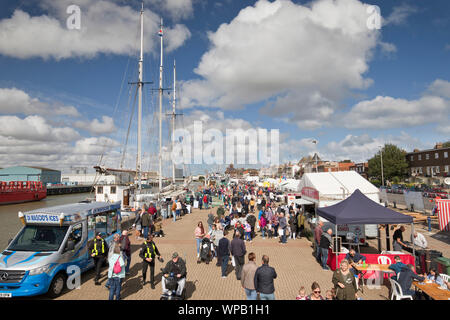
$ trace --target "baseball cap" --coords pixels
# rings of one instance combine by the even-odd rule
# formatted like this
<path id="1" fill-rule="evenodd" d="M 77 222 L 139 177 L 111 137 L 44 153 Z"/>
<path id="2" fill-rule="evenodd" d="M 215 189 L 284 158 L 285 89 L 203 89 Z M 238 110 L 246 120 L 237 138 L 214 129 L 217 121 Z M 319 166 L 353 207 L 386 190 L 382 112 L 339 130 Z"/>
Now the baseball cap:
<path id="1" fill-rule="evenodd" d="M 178 257 L 178 253 L 176 252 L 175 251 L 172 255 L 172 258 L 174 258 Z"/>

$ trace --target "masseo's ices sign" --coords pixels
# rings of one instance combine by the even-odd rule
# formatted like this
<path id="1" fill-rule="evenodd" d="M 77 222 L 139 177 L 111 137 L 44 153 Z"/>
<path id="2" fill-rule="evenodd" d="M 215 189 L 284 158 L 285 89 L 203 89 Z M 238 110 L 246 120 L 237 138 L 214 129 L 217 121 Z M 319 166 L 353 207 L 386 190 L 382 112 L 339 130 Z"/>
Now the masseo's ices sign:
<path id="1" fill-rule="evenodd" d="M 27 223 L 59 223 L 59 217 L 58 215 L 40 214 L 26 214 L 25 217 Z"/>

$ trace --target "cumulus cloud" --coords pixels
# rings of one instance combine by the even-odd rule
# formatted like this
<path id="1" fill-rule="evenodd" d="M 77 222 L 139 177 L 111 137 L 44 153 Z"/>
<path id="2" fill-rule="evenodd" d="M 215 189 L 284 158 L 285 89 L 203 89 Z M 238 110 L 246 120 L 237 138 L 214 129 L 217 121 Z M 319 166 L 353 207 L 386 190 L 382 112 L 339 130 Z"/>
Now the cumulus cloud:
<path id="1" fill-rule="evenodd" d="M 65 106 L 60 103 L 48 103 L 35 98 L 30 97 L 26 92 L 16 88 L 0 88 L 0 114 L 18 114 L 33 115 L 31 114 L 50 115 L 67 116 L 78 117 L 79 114 L 76 108 L 72 106 Z"/>
<path id="2" fill-rule="evenodd" d="M 102 120 L 100 122 L 98 119 L 94 119 L 90 122 L 86 121 L 76 121 L 73 125 L 77 128 L 86 130 L 93 134 L 97 135 L 100 134 L 108 134 L 116 131 L 116 127 L 115 127 L 113 118 L 112 118 L 108 116 L 102 116 Z"/>
<path id="3" fill-rule="evenodd" d="M 112 148 L 119 147 L 120 143 L 112 139 L 105 137 L 92 137 L 86 138 L 80 140 L 76 142 L 73 151 L 74 154 L 93 155 L 100 155 L 104 154 L 105 150 L 108 150 Z"/>
<path id="4" fill-rule="evenodd" d="M 60 59 L 76 57 L 92 58 L 99 53 L 129 55 L 135 54 L 138 46 L 139 16 L 139 10 L 126 5 L 122 6 L 110 1 L 101 0 L 97 1 L 85 0 L 77 2 L 81 10 L 81 30 L 71 30 L 67 28 L 66 21 L 69 16 L 66 12 L 68 6 L 73 4 L 73 1 L 67 0 L 54 1 L 44 0 L 41 4 L 43 8 L 47 10 L 49 14 L 38 16 L 33 16 L 19 9 L 15 10 L 11 17 L 0 20 L 0 54 L 23 59 L 36 57 Z M 144 43 L 146 52 L 153 52 L 158 43 L 159 17 L 153 12 L 145 9 L 144 18 L 144 30 L 146 37 Z M 168 50 L 174 50 L 181 46 L 189 38 L 190 34 L 184 25 L 177 25 L 172 28 L 166 28 L 167 36 Z"/>
<path id="5" fill-rule="evenodd" d="M 210 49 L 203 55 L 199 64 L 195 71 L 201 78 L 184 82 L 182 86 L 182 105 L 188 107 L 198 106 L 237 109 L 249 104 L 273 99 L 262 112 L 282 118 L 288 118 L 293 122 L 307 128 L 318 128 L 321 121 L 327 121 L 342 98 L 352 89 L 365 89 L 371 84 L 371 80 L 364 77 L 372 51 L 376 47 L 379 36 L 379 31 L 368 29 L 366 23 L 367 18 L 366 5 L 356 0 L 318 0 L 305 5 L 295 4 L 290 1 L 274 1 L 260 0 L 253 6 L 246 7 L 229 23 L 222 24 L 217 31 L 209 33 Z M 306 109 L 318 109 L 323 119 L 311 111 Z"/>
<path id="6" fill-rule="evenodd" d="M 194 12 L 193 4 L 193 0 L 150 0 L 151 3 L 161 8 L 163 12 L 170 15 L 172 19 L 177 20 L 186 19 L 192 17 Z"/>
<path id="7" fill-rule="evenodd" d="M 23 119 L 16 116 L 0 116 L 0 135 L 4 137 L 8 137 L 16 139 L 22 139 L 36 141 L 74 141 L 80 137 L 79 133 L 73 129 L 68 127 L 52 127 L 45 118 L 35 115 L 37 116 L 29 116 Z"/>
<path id="8" fill-rule="evenodd" d="M 349 112 L 341 117 L 341 121 L 346 128 L 353 129 L 361 128 L 382 129 L 417 126 L 426 124 L 447 122 L 450 114 L 450 82 L 438 79 L 431 84 L 419 99 L 411 100 L 386 96 L 378 96 L 374 99 L 361 101 L 354 105 Z"/>

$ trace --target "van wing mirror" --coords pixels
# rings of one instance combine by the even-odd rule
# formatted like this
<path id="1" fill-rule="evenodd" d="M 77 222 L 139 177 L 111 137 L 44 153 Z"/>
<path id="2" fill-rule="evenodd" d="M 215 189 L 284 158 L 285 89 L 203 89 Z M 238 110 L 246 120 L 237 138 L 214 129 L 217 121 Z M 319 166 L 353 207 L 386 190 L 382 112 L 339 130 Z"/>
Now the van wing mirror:
<path id="1" fill-rule="evenodd" d="M 66 245 L 66 251 L 70 251 L 74 250 L 75 246 L 75 245 L 74 241 L 70 240 L 69 240 Z"/>

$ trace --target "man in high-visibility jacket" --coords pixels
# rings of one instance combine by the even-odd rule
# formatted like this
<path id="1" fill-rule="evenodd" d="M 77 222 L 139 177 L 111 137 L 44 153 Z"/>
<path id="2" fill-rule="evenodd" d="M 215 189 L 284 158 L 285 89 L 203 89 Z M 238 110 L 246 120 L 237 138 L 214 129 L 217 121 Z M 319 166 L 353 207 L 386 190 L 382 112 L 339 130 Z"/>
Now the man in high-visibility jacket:
<path id="1" fill-rule="evenodd" d="M 150 278 L 151 288 L 154 289 L 155 285 L 154 281 L 155 279 L 154 275 L 155 263 L 155 259 L 157 255 L 159 260 L 161 259 L 159 251 L 155 244 L 153 240 L 153 235 L 148 235 L 147 240 L 143 244 L 140 251 L 139 256 L 143 259 L 142 266 L 142 272 L 143 280 L 142 284 L 145 285 L 146 281 L 146 275 L 148 267 L 150 267 Z"/>
<path id="2" fill-rule="evenodd" d="M 101 268 L 103 265 L 105 261 L 108 254 L 109 249 L 107 244 L 106 241 L 102 238 L 102 234 L 99 232 L 96 236 L 91 245 L 89 251 L 94 260 L 96 272 L 96 275 L 94 281 L 95 281 L 95 285 L 100 285 L 99 280 L 101 273 Z"/>

